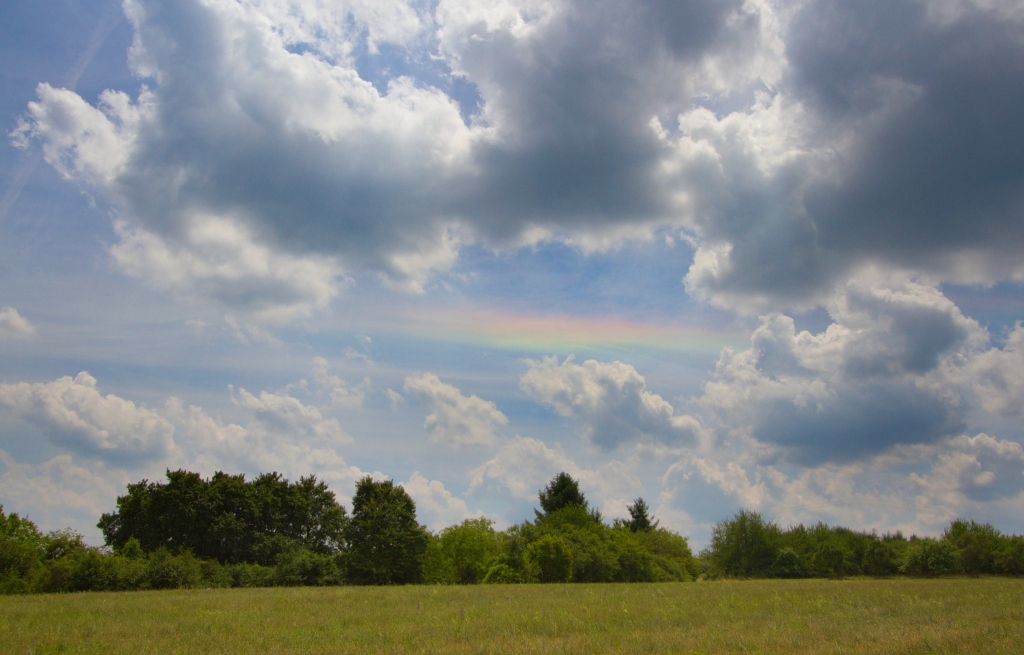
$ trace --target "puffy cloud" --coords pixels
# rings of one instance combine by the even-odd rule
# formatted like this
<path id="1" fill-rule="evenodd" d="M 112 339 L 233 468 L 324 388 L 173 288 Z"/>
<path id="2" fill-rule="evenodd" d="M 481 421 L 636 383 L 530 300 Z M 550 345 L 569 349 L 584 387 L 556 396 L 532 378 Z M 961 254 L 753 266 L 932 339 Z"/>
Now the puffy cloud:
<path id="1" fill-rule="evenodd" d="M 814 0 L 797 4 L 779 33 L 785 42 L 786 72 L 768 97 L 746 109 L 719 116 L 696 109 L 680 116 L 680 138 L 667 140 L 676 147 L 682 185 L 703 185 L 707 192 L 693 192 L 700 249 L 686 280 L 689 290 L 722 305 L 750 312 L 817 302 L 840 279 L 866 262 L 884 262 L 897 268 L 924 270 L 948 281 L 983 282 L 1024 277 L 1021 257 L 1024 161 L 1020 154 L 1024 133 L 1014 109 L 1024 97 L 1024 44 L 1019 37 L 1024 16 L 1002 3 Z"/>
<path id="2" fill-rule="evenodd" d="M 809 524 L 822 520 L 831 523 L 881 531 L 903 530 L 907 534 L 937 534 L 954 517 L 965 516 L 1002 523 L 1021 520 L 1019 499 L 1024 497 L 1024 454 L 1019 443 L 978 434 L 974 437 L 960 435 L 924 445 L 899 446 L 888 453 L 852 463 L 825 463 L 815 466 L 792 468 L 758 462 L 747 454 L 720 450 L 711 456 L 687 456 L 674 463 L 663 477 L 662 512 L 685 509 L 692 518 L 694 531 L 700 540 L 708 537 L 710 525 L 742 507 L 759 511 L 783 525 Z"/>
<path id="3" fill-rule="evenodd" d="M 432 441 L 453 446 L 492 446 L 496 441 L 494 429 L 507 424 L 508 419 L 492 402 L 484 400 L 475 395 L 466 397 L 454 386 L 441 382 L 437 376 L 430 373 L 406 377 L 404 387 L 407 392 L 415 393 L 425 400 L 430 412 L 424 424 Z"/>
<path id="4" fill-rule="evenodd" d="M 334 444 L 350 443 L 352 439 L 341 427 L 336 419 L 324 417 L 316 407 L 310 406 L 287 394 L 277 394 L 262 390 L 257 397 L 240 387 L 234 401 L 240 406 L 252 413 L 253 420 L 248 429 L 278 435 L 289 435 L 311 443 Z"/>
<path id="5" fill-rule="evenodd" d="M 1018 323 L 1009 335 L 1003 348 L 993 348 L 974 357 L 964 371 L 964 384 L 973 387 L 982 405 L 989 412 L 1010 417 L 1020 417 L 1024 411 L 1024 325 Z"/>
<path id="6" fill-rule="evenodd" d="M 18 512 L 21 516 L 31 518 L 43 531 L 71 527 L 82 533 L 91 544 L 102 544 L 102 538 L 96 526 L 97 517 L 114 508 L 114 500 L 131 479 L 123 469 L 108 466 L 99 461 L 77 462 L 68 454 L 59 455 L 38 464 L 19 463 L 6 451 L 0 450 L 0 484 L 6 512 Z"/>
<path id="7" fill-rule="evenodd" d="M 451 494 L 439 480 L 429 480 L 416 471 L 408 481 L 400 484 L 416 503 L 418 519 L 424 521 L 430 529 L 437 530 L 460 522 L 467 518 L 479 517 L 483 515 L 481 511 L 470 512 L 465 501 Z"/>
<path id="8" fill-rule="evenodd" d="M 76 453 L 127 465 L 170 455 L 174 447 L 174 425 L 158 412 L 111 394 L 105 396 L 100 393 L 96 379 L 82 371 L 74 378 L 67 376 L 49 383 L 30 383 L 0 384 L 0 403 L 22 418 L 40 427 L 54 444 L 65 447 Z"/>
<path id="9" fill-rule="evenodd" d="M 651 117 L 685 107 L 704 89 L 724 92 L 778 76 L 781 49 L 768 5 L 760 2 L 600 2 L 583 10 L 569 3 L 529 2 L 474 3 L 446 0 L 430 10 L 415 3 L 198 0 L 133 0 L 124 4 L 135 33 L 129 64 L 151 84 L 133 100 L 120 92 L 106 92 L 95 107 L 71 91 L 41 85 L 14 137 L 19 145 L 41 140 L 47 160 L 63 174 L 92 186 L 117 206 L 126 223 L 112 253 L 125 270 L 183 294 L 207 295 L 233 308 L 300 316 L 324 305 L 341 270 L 374 270 L 391 286 L 422 292 L 433 271 L 449 269 L 465 240 L 484 239 L 495 245 L 528 243 L 536 233 L 590 247 L 609 247 L 624 238 L 648 238 L 657 222 L 678 222 L 678 202 L 659 174 L 664 147 L 649 128 Z M 387 72 L 401 58 L 407 77 Z"/>
<path id="10" fill-rule="evenodd" d="M 332 405 L 343 407 L 349 409 L 361 409 L 365 400 L 366 392 L 373 386 L 370 378 L 365 378 L 358 385 L 350 385 L 338 376 L 329 373 L 329 365 L 326 359 L 316 356 L 313 360 L 310 380 L 302 379 L 296 386 L 304 388 L 315 394 L 328 397 Z"/>
<path id="11" fill-rule="evenodd" d="M 698 249 L 685 283 L 692 294 L 740 311 L 761 312 L 817 303 L 850 272 L 871 261 L 963 282 L 1022 279 L 1024 135 L 1016 116 L 1024 84 L 1020 13 L 1003 3 L 809 0 L 801 3 L 603 0 L 586 5 L 538 0 L 443 1 L 430 8 L 410 2 L 132 0 L 124 5 L 135 31 L 130 65 L 152 83 L 135 98 L 107 91 L 94 107 L 72 92 L 43 85 L 13 136 L 19 146 L 40 139 L 47 160 L 63 174 L 103 191 L 129 223 L 114 254 L 125 270 L 165 285 L 166 261 L 181 263 L 173 285 L 225 302 L 293 315 L 320 308 L 336 291 L 340 270 L 373 270 L 392 286 L 419 292 L 428 286 L 432 272 L 451 268 L 462 243 L 479 239 L 497 247 L 557 238 L 590 251 L 653 235 L 657 226 L 674 225 L 690 232 Z M 202 235 L 206 222 L 232 237 L 209 245 Z"/>
<path id="12" fill-rule="evenodd" d="M 833 322 L 823 333 L 797 332 L 792 318 L 777 314 L 762 317 L 751 339 L 752 348 L 741 352 L 724 351 L 712 379 L 705 386 L 701 404 L 730 433 L 782 447 L 789 457 L 804 462 L 851 460 L 875 454 L 901 443 L 931 443 L 963 431 L 968 406 L 958 379 L 964 364 L 987 340 L 987 333 L 935 288 L 914 280 L 864 275 L 839 290 L 828 305 Z"/>
<path id="13" fill-rule="evenodd" d="M 612 460 L 595 469 L 581 467 L 567 455 L 561 447 L 551 448 L 539 440 L 517 435 L 503 445 L 493 458 L 469 472 L 471 493 L 483 494 L 495 489 L 516 499 L 536 501 L 538 492 L 557 474 L 564 471 L 578 480 L 592 507 L 612 512 L 616 515 L 621 515 L 626 502 L 633 499 L 642 486 L 634 471 L 626 464 Z"/>
<path id="14" fill-rule="evenodd" d="M 529 370 L 520 378 L 520 385 L 532 398 L 552 407 L 561 415 L 572 418 L 576 423 L 580 434 L 603 448 L 610 449 L 628 441 L 654 440 L 672 444 L 690 444 L 702 433 L 699 421 L 687 415 L 676 415 L 671 404 L 646 389 L 646 381 L 632 366 L 620 362 L 606 363 L 588 360 L 581 365 L 574 362 L 571 356 L 559 364 L 557 357 L 551 356 L 538 361 L 528 360 Z"/>
<path id="15" fill-rule="evenodd" d="M 275 251 L 253 239 L 252 231 L 243 223 L 223 217 L 195 215 L 186 220 L 179 243 L 140 228 L 133 229 L 123 222 L 114 226 L 121 240 L 110 248 L 113 259 L 127 274 L 144 279 L 157 288 L 166 289 L 185 297 L 207 297 L 218 301 L 226 308 L 250 312 L 263 319 L 287 319 L 309 315 L 315 310 L 324 309 L 339 292 L 340 267 L 333 258 L 322 256 L 295 256 Z"/>
<path id="16" fill-rule="evenodd" d="M 950 440 L 945 448 L 936 450 L 933 455 L 934 463 L 930 472 L 924 475 L 912 473 L 911 478 L 920 488 L 921 494 L 932 502 L 945 501 L 955 507 L 967 501 L 981 502 L 1016 497 L 1024 493 L 1024 450 L 1018 442 L 997 439 L 982 433 L 972 437 L 962 435 Z"/>
<path id="17" fill-rule="evenodd" d="M 13 307 L 5 307 L 0 310 L 0 340 L 9 339 L 27 339 L 33 337 L 36 333 L 36 328 Z"/>

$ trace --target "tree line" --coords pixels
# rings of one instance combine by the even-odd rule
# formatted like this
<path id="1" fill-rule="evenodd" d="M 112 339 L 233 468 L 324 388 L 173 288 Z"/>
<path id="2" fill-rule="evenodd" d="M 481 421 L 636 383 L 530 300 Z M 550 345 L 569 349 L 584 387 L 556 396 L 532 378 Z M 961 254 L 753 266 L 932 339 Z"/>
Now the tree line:
<path id="1" fill-rule="evenodd" d="M 488 518 L 469 519 L 434 533 L 417 521 L 415 503 L 400 485 L 365 477 L 357 482 L 350 515 L 324 483 L 311 476 L 292 482 L 273 472 L 252 479 L 220 472 L 207 479 L 189 471 L 167 471 L 167 481 L 133 483 L 98 524 L 106 544 L 99 549 L 85 544 L 81 535 L 69 529 L 42 534 L 34 523 L 0 507 L 0 593 L 178 588 L 364 584 L 473 584 L 477 583 L 686 581 L 727 577 L 837 577 L 860 575 L 1024 574 L 1024 537 L 1002 534 L 990 525 L 961 520 L 953 521 L 940 539 L 905 537 L 900 533 L 880 535 L 824 525 L 780 527 L 754 512 L 742 511 L 714 526 L 710 545 L 695 557 L 686 538 L 659 526 L 642 497 L 628 506 L 629 517 L 608 522 L 588 502 L 575 479 L 563 471 L 539 491 L 535 517 L 499 532 Z"/>

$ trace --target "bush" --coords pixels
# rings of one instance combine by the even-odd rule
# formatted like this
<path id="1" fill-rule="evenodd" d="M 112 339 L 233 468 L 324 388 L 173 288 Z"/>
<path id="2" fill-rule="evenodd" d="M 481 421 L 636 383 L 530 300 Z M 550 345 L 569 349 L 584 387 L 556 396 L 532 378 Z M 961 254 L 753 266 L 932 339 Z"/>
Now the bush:
<path id="1" fill-rule="evenodd" d="M 1003 539 L 1001 534 L 991 524 L 979 524 L 972 520 L 957 519 L 950 524 L 943 533 L 943 541 L 950 543 L 955 547 L 959 555 L 960 564 L 963 572 L 970 574 L 992 573 L 996 572 L 995 557 Z"/>
<path id="2" fill-rule="evenodd" d="M 861 566 L 863 573 L 874 576 L 888 576 L 896 573 L 899 569 L 896 552 L 891 543 L 874 539 L 868 545 L 862 559 Z"/>
<path id="3" fill-rule="evenodd" d="M 741 510 L 734 517 L 716 524 L 712 531 L 712 540 L 707 552 L 707 557 L 711 574 L 745 577 L 769 576 L 771 566 L 778 557 L 781 532 L 775 523 L 766 522 L 759 513 Z"/>
<path id="4" fill-rule="evenodd" d="M 1001 573 L 1013 575 L 1019 575 L 1024 574 L 1024 536 L 1015 536 L 1004 538 L 999 548 L 994 557 L 994 563 L 997 571 Z"/>
<path id="5" fill-rule="evenodd" d="M 189 551 L 178 555 L 173 555 L 167 550 L 162 548 L 150 555 L 148 563 L 148 579 L 149 587 L 155 589 L 167 589 L 190 588 L 198 587 L 202 581 L 202 570 L 200 562 Z"/>
<path id="6" fill-rule="evenodd" d="M 523 582 L 522 575 L 506 564 L 502 563 L 498 563 L 490 567 L 483 579 L 483 584 L 511 584 Z"/>
<path id="7" fill-rule="evenodd" d="M 905 574 L 927 576 L 948 575 L 956 573 L 960 570 L 959 554 L 953 545 L 945 541 L 940 541 L 929 538 L 913 540 L 906 552 L 906 559 L 900 571 Z"/>
<path id="8" fill-rule="evenodd" d="M 573 558 L 570 549 L 562 538 L 554 535 L 546 535 L 527 546 L 526 557 L 538 580 L 545 583 L 569 582 L 573 572 Z"/>
<path id="9" fill-rule="evenodd" d="M 834 543 L 826 542 L 818 546 L 812 556 L 811 563 L 816 575 L 833 578 L 839 578 L 843 576 L 846 571 L 846 564 L 847 555 L 846 551 Z"/>
<path id="10" fill-rule="evenodd" d="M 782 549 L 770 569 L 770 573 L 773 577 L 786 578 L 800 578 L 807 577 L 808 573 L 807 568 L 794 550 L 788 547 Z"/>

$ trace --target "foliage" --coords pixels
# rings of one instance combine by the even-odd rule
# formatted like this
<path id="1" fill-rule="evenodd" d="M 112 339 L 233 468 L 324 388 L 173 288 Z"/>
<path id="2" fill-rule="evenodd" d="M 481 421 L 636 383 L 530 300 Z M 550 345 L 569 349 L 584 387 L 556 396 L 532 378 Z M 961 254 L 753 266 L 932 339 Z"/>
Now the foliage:
<path id="1" fill-rule="evenodd" d="M 546 535 L 527 546 L 526 557 L 538 581 L 546 583 L 568 582 L 573 572 L 573 560 L 572 553 L 563 538 L 553 535 Z"/>
<path id="2" fill-rule="evenodd" d="M 630 519 L 624 523 L 632 532 L 647 532 L 656 528 L 659 522 L 653 519 L 649 512 L 649 508 L 642 497 L 638 497 L 633 503 L 627 506 L 627 510 L 630 515 Z"/>
<path id="3" fill-rule="evenodd" d="M 780 549 L 781 531 L 775 523 L 768 522 L 758 513 L 745 510 L 741 510 L 730 519 L 720 522 L 713 527 L 711 543 L 707 551 L 707 556 L 711 574 L 744 577 L 762 577 L 770 574 L 770 567 L 776 561 Z"/>
<path id="4" fill-rule="evenodd" d="M 576 506 L 588 510 L 588 503 L 580 489 L 578 482 L 567 473 L 561 472 L 550 481 L 546 487 L 539 492 L 539 501 L 543 514 L 551 514 L 569 506 Z M 543 515 L 538 511 L 538 517 Z"/>
<path id="5" fill-rule="evenodd" d="M 970 574 L 993 573 L 997 572 L 996 561 L 996 556 L 1002 541 L 1002 534 L 990 524 L 979 524 L 972 520 L 956 519 L 945 529 L 942 539 L 956 549 L 963 572 Z"/>
<path id="6" fill-rule="evenodd" d="M 960 569 L 960 561 L 959 554 L 952 543 L 945 541 L 927 538 L 913 540 L 907 550 L 905 562 L 901 568 L 901 572 L 912 575 L 930 576 L 956 574 Z"/>
<path id="7" fill-rule="evenodd" d="M 896 573 L 899 568 L 896 551 L 891 541 L 887 541 L 875 539 L 870 541 L 865 550 L 862 560 L 861 568 L 864 574 L 876 576 L 888 576 Z"/>
<path id="8" fill-rule="evenodd" d="M 367 476 L 357 482 L 352 504 L 352 515 L 346 526 L 344 534 L 348 547 L 345 557 L 347 579 L 354 584 L 406 584 L 421 582 L 423 561 L 428 541 L 428 532 L 417 522 L 415 503 L 402 487 L 395 485 L 391 480 L 378 482 Z"/>
<path id="9" fill-rule="evenodd" d="M 486 518 L 466 519 L 462 524 L 449 527 L 443 530 L 428 548 L 428 554 L 424 577 L 429 582 L 472 584 L 482 582 L 499 553 L 500 547 L 499 537 L 493 528 L 493 522 Z"/>
<path id="10" fill-rule="evenodd" d="M 200 558 L 215 559 L 222 563 L 255 562 L 272 566 L 280 553 L 301 548 L 316 554 L 335 554 L 343 547 L 342 536 L 346 520 L 345 512 L 325 483 L 309 475 L 292 484 L 277 473 L 265 473 L 248 483 L 243 476 L 217 472 L 211 479 L 203 479 L 195 472 L 167 470 L 167 483 L 156 483 L 145 480 L 128 485 L 128 493 L 118 498 L 116 512 L 102 515 L 98 524 L 108 545 L 118 552 L 134 539 L 144 552 L 154 552 L 162 548 L 179 553 L 188 551 Z"/>

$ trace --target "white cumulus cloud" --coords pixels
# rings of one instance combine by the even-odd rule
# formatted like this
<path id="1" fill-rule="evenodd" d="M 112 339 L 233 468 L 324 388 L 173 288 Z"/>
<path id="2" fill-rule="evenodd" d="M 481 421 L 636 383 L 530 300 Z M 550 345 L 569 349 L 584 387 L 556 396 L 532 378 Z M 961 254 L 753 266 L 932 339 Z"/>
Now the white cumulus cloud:
<path id="1" fill-rule="evenodd" d="M 133 463 L 168 456 L 174 448 L 174 425 L 158 412 L 112 394 L 102 395 L 95 378 L 83 371 L 74 378 L 67 376 L 49 383 L 30 383 L 0 384 L 0 403 L 18 416 L 40 427 L 54 443 L 81 454 L 99 457 L 106 460 Z"/>
<path id="2" fill-rule="evenodd" d="M 484 400 L 475 395 L 465 396 L 454 386 L 441 382 L 436 375 L 427 373 L 416 376 L 406 376 L 404 387 L 406 391 L 420 396 L 425 402 L 430 412 L 426 418 L 424 425 L 432 441 L 452 446 L 490 446 L 496 443 L 495 428 L 508 424 L 508 419 L 492 402 Z"/>
<path id="3" fill-rule="evenodd" d="M 687 415 L 676 415 L 673 406 L 660 396 L 646 389 L 646 381 L 632 366 L 617 361 L 610 363 L 589 360 L 577 365 L 571 356 L 561 363 L 552 355 L 539 361 L 525 360 L 530 368 L 520 379 L 520 386 L 534 399 L 553 408 L 560 414 L 574 420 L 581 435 L 608 449 L 630 441 L 653 440 L 671 444 L 692 444 L 701 433 L 701 426 L 697 420 Z"/>
<path id="4" fill-rule="evenodd" d="M 36 335 L 36 328 L 13 307 L 5 307 L 0 310 L 0 340 L 7 339 L 27 339 Z"/>

